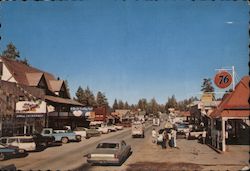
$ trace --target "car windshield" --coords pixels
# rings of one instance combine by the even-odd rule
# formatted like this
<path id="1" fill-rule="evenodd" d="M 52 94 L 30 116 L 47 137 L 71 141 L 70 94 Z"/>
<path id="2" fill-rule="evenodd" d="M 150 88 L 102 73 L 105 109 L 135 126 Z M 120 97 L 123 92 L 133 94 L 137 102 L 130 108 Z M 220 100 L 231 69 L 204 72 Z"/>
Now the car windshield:
<path id="1" fill-rule="evenodd" d="M 35 141 L 31 138 L 21 138 L 20 141 L 20 143 L 30 143 Z"/>
<path id="2" fill-rule="evenodd" d="M 86 129 L 82 127 L 78 127 L 73 130 L 75 131 L 84 131 Z"/>
<path id="3" fill-rule="evenodd" d="M 117 143 L 102 143 L 98 144 L 97 148 L 104 148 L 117 149 L 119 148 L 119 144 Z"/>

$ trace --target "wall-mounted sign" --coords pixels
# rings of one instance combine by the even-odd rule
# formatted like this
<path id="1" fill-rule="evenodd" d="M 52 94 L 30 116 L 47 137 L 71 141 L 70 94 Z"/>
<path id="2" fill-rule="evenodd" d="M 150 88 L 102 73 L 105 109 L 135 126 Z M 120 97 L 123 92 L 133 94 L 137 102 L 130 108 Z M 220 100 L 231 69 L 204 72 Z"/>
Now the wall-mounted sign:
<path id="1" fill-rule="evenodd" d="M 18 114 L 17 113 L 16 118 L 41 118 L 45 116 L 42 114 Z"/>
<path id="2" fill-rule="evenodd" d="M 221 71 L 217 73 L 214 79 L 214 82 L 217 87 L 222 89 L 226 88 L 230 86 L 232 82 L 232 77 L 230 73 L 226 71 Z"/>
<path id="3" fill-rule="evenodd" d="M 16 113 L 33 113 L 31 114 L 38 113 L 46 113 L 46 102 L 38 100 L 36 101 L 20 101 L 16 103 Z"/>
<path id="4" fill-rule="evenodd" d="M 86 116 L 87 118 L 87 114 L 92 111 L 93 111 L 93 107 L 71 107 L 70 110 L 73 114 L 73 115 L 78 117 L 81 116 Z"/>

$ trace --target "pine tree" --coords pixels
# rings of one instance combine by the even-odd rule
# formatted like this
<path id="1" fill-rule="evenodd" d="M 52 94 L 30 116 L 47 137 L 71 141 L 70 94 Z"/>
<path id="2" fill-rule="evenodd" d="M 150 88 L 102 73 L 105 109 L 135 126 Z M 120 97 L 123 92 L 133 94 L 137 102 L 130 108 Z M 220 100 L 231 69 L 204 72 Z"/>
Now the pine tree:
<path id="1" fill-rule="evenodd" d="M 112 107 L 113 108 L 113 112 L 114 111 L 119 108 L 118 104 L 117 99 L 115 99 Z"/>
<path id="2" fill-rule="evenodd" d="M 98 107 L 104 106 L 108 106 L 108 101 L 104 93 L 103 93 L 99 91 L 98 92 L 96 98 L 96 102 Z"/>
<path id="3" fill-rule="evenodd" d="M 20 58 L 20 54 L 18 50 L 16 48 L 13 43 L 9 43 L 7 46 L 7 49 L 3 51 L 2 56 L 4 56 L 11 59 L 17 60 L 17 58 Z"/>
<path id="4" fill-rule="evenodd" d="M 75 92 L 76 98 L 76 99 L 78 102 L 83 104 L 84 100 L 84 91 L 80 85 L 79 87 L 76 93 Z"/>
<path id="5" fill-rule="evenodd" d="M 122 100 L 119 100 L 118 105 L 119 110 L 120 109 L 124 109 L 124 104 Z"/>
<path id="6" fill-rule="evenodd" d="M 212 92 L 210 93 L 214 92 L 214 87 L 212 85 L 211 79 L 209 78 L 204 78 L 203 81 L 203 83 L 201 87 L 202 88 L 201 91 L 205 92 L 203 93 L 208 92 Z"/>

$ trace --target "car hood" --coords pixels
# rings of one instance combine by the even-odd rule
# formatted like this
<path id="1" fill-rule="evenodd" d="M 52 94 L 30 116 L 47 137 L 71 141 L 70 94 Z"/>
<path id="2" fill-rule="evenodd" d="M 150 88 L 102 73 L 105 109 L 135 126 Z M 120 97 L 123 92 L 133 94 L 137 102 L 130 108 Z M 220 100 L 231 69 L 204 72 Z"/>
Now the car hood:
<path id="1" fill-rule="evenodd" d="M 113 154 L 119 150 L 116 149 L 96 149 L 90 154 Z"/>

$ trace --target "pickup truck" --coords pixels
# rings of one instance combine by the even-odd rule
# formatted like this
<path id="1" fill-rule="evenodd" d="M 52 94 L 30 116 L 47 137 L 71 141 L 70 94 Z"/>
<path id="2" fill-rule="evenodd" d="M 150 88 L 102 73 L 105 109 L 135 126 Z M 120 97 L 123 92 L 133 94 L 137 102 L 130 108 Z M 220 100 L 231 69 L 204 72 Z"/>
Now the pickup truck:
<path id="1" fill-rule="evenodd" d="M 60 131 L 53 130 L 52 128 L 44 128 L 42 131 L 41 135 L 46 136 L 52 136 L 54 137 L 56 142 L 58 142 L 58 141 L 63 143 L 64 144 L 68 143 L 70 141 L 75 141 L 80 142 L 81 140 L 81 135 L 78 135 L 74 133 L 74 132 L 70 130 Z"/>
<path id="2" fill-rule="evenodd" d="M 36 134 L 38 133 L 34 134 L 33 133 L 33 137 L 35 144 L 36 142 L 36 148 L 41 149 L 47 148 L 48 146 L 53 144 L 55 141 L 55 137 L 51 136 L 44 136 L 40 134 Z"/>
<path id="3" fill-rule="evenodd" d="M 135 121 L 137 122 L 133 122 L 132 125 L 132 136 L 133 138 L 137 136 L 141 136 L 139 137 L 144 138 L 144 131 L 145 127 L 144 129 L 144 124 L 139 121 Z"/>

